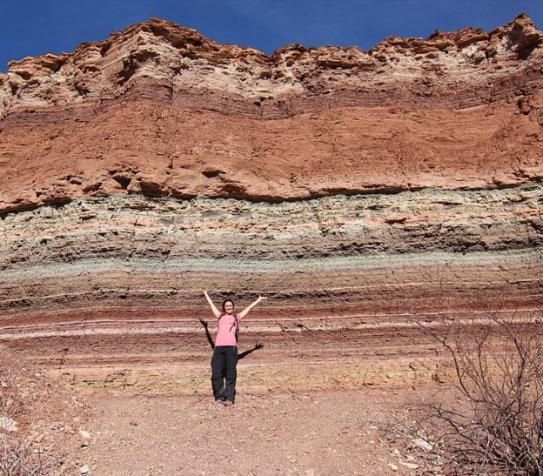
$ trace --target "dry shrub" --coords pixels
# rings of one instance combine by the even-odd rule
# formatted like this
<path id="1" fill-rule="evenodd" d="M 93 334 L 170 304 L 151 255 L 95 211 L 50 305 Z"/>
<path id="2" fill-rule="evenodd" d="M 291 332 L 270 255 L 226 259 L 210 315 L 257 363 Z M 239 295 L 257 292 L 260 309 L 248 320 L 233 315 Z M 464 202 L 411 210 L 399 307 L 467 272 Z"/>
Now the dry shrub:
<path id="1" fill-rule="evenodd" d="M 61 440 L 62 435 L 55 434 L 51 428 L 52 422 L 71 423 L 65 417 L 64 412 L 72 412 L 72 403 L 61 388 L 39 373 L 38 370 L 18 359 L 6 349 L 0 346 L 0 417 L 8 418 L 16 422 L 17 430 L 11 431 L 0 427 L 0 476 L 53 475 L 65 474 L 70 470 L 65 459 L 65 445 L 71 442 L 66 438 Z M 43 441 L 36 440 L 39 435 Z M 77 436 L 73 440 L 78 441 Z"/>
<path id="2" fill-rule="evenodd" d="M 0 475 L 5 476 L 18 476 L 50 474 L 50 468 L 40 450 L 34 448 L 32 442 L 25 442 L 19 437 L 8 433 L 0 429 Z M 12 418 L 17 412 L 19 404 L 12 399 L 6 391 L 1 391 L 11 385 L 12 381 L 12 377 L 11 373 L 7 368 L 0 371 L 0 417 L 5 417 Z"/>
<path id="3" fill-rule="evenodd" d="M 40 450 L 35 448 L 31 442 L 24 442 L 20 439 L 6 434 L 0 434 L 0 474 L 4 476 L 34 476 L 55 474 L 55 467 L 57 466 L 51 459 L 46 457 Z"/>
<path id="4" fill-rule="evenodd" d="M 445 336 L 439 334 L 428 326 L 420 324 L 442 344 L 452 359 L 458 389 L 467 404 L 457 408 L 432 405 L 430 413 L 435 424 L 446 429 L 441 442 L 451 455 L 452 460 L 451 469 L 458 474 L 477 474 L 502 472 L 506 474 L 543 475 L 543 339 L 541 326 L 536 319 L 501 318 L 490 314 L 485 321 L 469 325 L 454 323 L 447 326 Z"/>
<path id="5" fill-rule="evenodd" d="M 23 441 L 21 437 L 7 433 L 0 429 L 0 475 L 5 476 L 18 476 L 50 474 L 52 469 L 50 463 L 44 456 L 41 451 L 35 448 L 31 442 L 27 441 Z M 21 411 L 21 406 L 20 402 L 14 399 L 12 390 L 15 380 L 11 368 L 0 368 L 0 417 L 15 418 Z"/>

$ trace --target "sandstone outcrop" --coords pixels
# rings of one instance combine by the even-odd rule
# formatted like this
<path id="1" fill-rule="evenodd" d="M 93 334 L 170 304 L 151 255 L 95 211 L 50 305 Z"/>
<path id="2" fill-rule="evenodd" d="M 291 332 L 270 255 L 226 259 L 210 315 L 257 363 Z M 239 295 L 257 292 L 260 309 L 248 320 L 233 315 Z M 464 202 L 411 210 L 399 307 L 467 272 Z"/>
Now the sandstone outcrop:
<path id="1" fill-rule="evenodd" d="M 510 23 L 489 33 L 469 27 L 453 33 L 435 32 L 427 39 L 387 38 L 367 52 L 357 48 L 287 46 L 269 55 L 250 49 L 216 43 L 197 32 L 156 18 L 130 27 L 104 41 L 82 44 L 72 53 L 15 60 L 0 78 L 0 340 L 29 358 L 46 363 L 70 348 L 64 377 L 75 385 L 183 391 L 207 386 L 206 343 L 196 318 L 207 315 L 200 292 L 204 289 L 237 296 L 241 305 L 261 292 L 269 296 L 267 307 L 253 312 L 242 333 L 270 344 L 252 368 L 255 389 L 287 382 L 294 387 L 308 381 L 303 363 L 328 362 L 329 373 L 312 373 L 311 386 L 356 385 L 389 379 L 431 378 L 435 372 L 433 343 L 418 332 L 413 316 L 437 323 L 452 316 L 477 325 L 490 313 L 514 313 L 521 323 L 532 330 L 542 310 L 543 36 L 526 15 L 520 15 Z"/>
<path id="2" fill-rule="evenodd" d="M 475 188 L 523 183 L 543 177 L 541 161 L 543 112 L 542 80 L 543 36 L 524 15 L 489 33 L 468 28 L 455 33 L 437 33 L 426 39 L 388 38 L 367 52 L 354 48 L 286 46 L 269 56 L 254 50 L 217 44 L 194 31 L 157 19 L 128 28 L 104 41 L 81 45 L 73 54 L 51 55 L 11 62 L 8 73 L 0 76 L 1 158 L 0 213 L 66 202 L 76 197 L 120 193 L 138 193 L 189 198 L 201 195 L 266 200 L 303 199 L 334 194 L 410 190 L 426 187 Z"/>

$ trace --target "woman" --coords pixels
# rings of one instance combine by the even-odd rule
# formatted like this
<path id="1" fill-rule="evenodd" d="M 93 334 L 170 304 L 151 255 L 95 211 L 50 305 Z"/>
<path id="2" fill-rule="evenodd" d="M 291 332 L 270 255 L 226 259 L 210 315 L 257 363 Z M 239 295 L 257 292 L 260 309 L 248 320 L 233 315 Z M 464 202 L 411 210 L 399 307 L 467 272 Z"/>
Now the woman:
<path id="1" fill-rule="evenodd" d="M 237 359 L 238 361 L 249 355 L 255 351 L 264 348 L 264 344 L 256 342 L 254 347 L 237 354 Z M 210 334 L 207 321 L 200 318 L 199 320 L 203 327 L 205 331 L 207 339 L 212 351 L 214 350 L 215 344 Z"/>
<path id="2" fill-rule="evenodd" d="M 235 398 L 235 389 L 237 373 L 236 371 L 237 357 L 237 333 L 240 320 L 244 318 L 253 307 L 265 299 L 261 296 L 244 310 L 238 314 L 234 315 L 234 305 L 233 301 L 229 299 L 224 301 L 222 305 L 223 312 L 221 313 L 214 304 L 206 291 L 203 292 L 210 306 L 213 313 L 218 320 L 218 328 L 215 340 L 215 346 L 211 362 L 212 374 L 212 387 L 215 401 L 227 405 L 233 405 Z"/>

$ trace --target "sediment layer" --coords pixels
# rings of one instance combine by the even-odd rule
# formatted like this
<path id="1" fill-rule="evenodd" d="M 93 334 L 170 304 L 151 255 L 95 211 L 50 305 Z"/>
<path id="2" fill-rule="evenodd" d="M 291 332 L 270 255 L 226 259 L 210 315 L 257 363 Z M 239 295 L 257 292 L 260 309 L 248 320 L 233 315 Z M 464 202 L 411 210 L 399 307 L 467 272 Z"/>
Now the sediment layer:
<path id="1" fill-rule="evenodd" d="M 2 221 L 1 290 L 0 341 L 32 360 L 49 366 L 52 372 L 78 388 L 95 391 L 190 393 L 207 389 L 207 360 L 210 351 L 198 318 L 213 320 L 202 296 L 203 289 L 218 290 L 215 300 L 234 295 L 240 308 L 262 293 L 268 297 L 266 305 L 254 310 L 242 325 L 242 349 L 262 340 L 267 350 L 247 358 L 246 389 L 318 387 L 408 382 L 443 377 L 442 362 L 433 339 L 421 332 L 418 322 L 431 322 L 438 326 L 452 318 L 464 320 L 466 326 L 478 326 L 492 315 L 515 315 L 520 324 L 538 328 L 537 318 L 542 312 L 543 241 L 539 211 L 542 198 L 539 186 L 524 185 L 500 190 L 464 191 L 427 190 L 387 195 L 336 197 L 278 204 L 254 203 L 231 199 L 152 199 L 138 195 L 76 200 L 67 205 L 10 214 Z"/>

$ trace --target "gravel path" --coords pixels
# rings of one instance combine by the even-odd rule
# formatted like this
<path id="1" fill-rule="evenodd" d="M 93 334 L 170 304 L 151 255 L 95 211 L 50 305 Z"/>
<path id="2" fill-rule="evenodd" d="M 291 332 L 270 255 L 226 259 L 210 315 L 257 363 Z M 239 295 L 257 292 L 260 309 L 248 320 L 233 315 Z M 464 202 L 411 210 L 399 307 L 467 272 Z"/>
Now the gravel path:
<path id="1" fill-rule="evenodd" d="M 122 397 L 116 398 L 94 397 L 89 401 L 97 410 L 92 442 L 86 453 L 90 474 L 107 475 L 237 474 L 242 475 L 271 475 L 282 474 L 303 475 L 358 474 L 362 475 L 419 474 L 422 468 L 415 456 L 408 454 L 406 441 L 392 439 L 389 431 L 402 417 L 406 402 L 417 397 L 414 391 L 395 392 L 366 389 L 359 392 L 332 392 L 289 394 L 239 395 L 235 406 L 227 407 L 216 404 L 208 397 L 200 396 L 178 397 Z"/>

